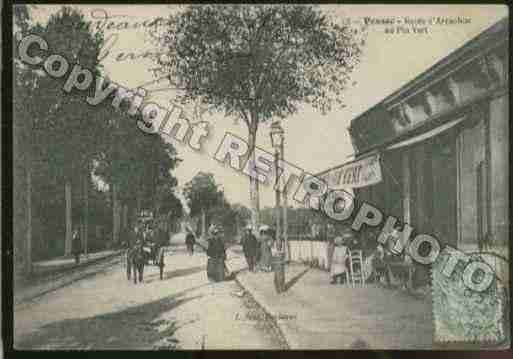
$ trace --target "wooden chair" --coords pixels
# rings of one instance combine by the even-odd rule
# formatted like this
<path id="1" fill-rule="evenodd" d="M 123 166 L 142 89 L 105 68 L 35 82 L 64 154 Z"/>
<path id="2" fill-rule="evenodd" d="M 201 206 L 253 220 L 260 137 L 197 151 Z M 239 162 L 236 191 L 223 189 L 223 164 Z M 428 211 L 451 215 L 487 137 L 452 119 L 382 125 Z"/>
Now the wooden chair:
<path id="1" fill-rule="evenodd" d="M 365 285 L 365 275 L 364 270 L 363 255 L 361 250 L 354 250 L 349 252 L 350 276 L 351 282 L 350 280 L 351 284 L 354 288 L 357 284 L 360 285 Z"/>

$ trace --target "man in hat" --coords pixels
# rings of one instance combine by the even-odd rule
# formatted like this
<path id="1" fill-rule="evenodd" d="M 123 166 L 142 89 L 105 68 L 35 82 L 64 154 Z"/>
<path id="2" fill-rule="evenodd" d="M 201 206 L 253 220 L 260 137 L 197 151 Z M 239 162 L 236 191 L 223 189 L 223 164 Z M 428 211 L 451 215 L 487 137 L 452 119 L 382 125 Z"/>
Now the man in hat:
<path id="1" fill-rule="evenodd" d="M 225 247 L 223 241 L 221 237 L 221 231 L 216 225 L 211 228 L 209 239 L 208 237 L 208 243 L 207 254 L 208 258 L 207 267 L 207 275 L 208 279 L 216 282 L 223 281 L 225 277 L 225 264 L 226 256 Z"/>
<path id="2" fill-rule="evenodd" d="M 251 272 L 254 272 L 256 261 L 257 248 L 258 244 L 256 237 L 252 234 L 252 226 L 248 225 L 245 230 L 242 240 L 242 244 L 243 250 L 246 260 L 248 264 L 248 267 Z"/>
<path id="3" fill-rule="evenodd" d="M 79 264 L 80 260 L 80 255 L 82 251 L 82 245 L 81 240 L 78 229 L 76 227 L 72 233 L 72 254 L 74 255 L 76 264 Z"/>
<path id="4" fill-rule="evenodd" d="M 194 251 L 195 238 L 193 233 L 190 227 L 187 227 L 186 230 L 186 234 L 185 241 L 188 253 L 190 254 L 188 255 L 193 255 Z"/>

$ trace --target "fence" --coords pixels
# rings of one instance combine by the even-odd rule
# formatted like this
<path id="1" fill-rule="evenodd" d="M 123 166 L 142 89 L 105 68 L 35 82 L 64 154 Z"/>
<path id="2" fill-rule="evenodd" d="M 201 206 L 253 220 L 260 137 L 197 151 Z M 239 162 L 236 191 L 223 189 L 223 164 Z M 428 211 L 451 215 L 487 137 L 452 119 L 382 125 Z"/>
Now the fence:
<path id="1" fill-rule="evenodd" d="M 310 264 L 325 270 L 328 270 L 328 253 L 327 248 L 328 242 L 324 241 L 311 240 L 311 237 L 307 236 L 295 236 L 294 238 L 289 240 L 290 254 L 290 260 L 295 262 L 306 263 Z"/>
<path id="2" fill-rule="evenodd" d="M 299 235 L 289 239 L 290 259 L 293 262 L 297 262 L 313 266 L 323 270 L 329 270 L 328 265 L 328 241 L 313 240 L 311 236 Z M 367 281 L 369 279 L 373 270 L 372 264 L 373 256 L 364 256 L 364 271 Z"/>

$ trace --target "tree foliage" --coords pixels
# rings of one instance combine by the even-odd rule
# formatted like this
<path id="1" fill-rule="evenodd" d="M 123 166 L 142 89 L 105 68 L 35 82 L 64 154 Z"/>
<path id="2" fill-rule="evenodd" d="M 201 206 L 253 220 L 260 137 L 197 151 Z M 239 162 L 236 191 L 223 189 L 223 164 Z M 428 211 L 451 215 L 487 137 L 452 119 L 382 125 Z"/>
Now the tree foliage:
<path id="1" fill-rule="evenodd" d="M 299 5 L 192 5 L 170 18 L 170 27 L 160 40 L 171 61 L 160 63 L 180 89 L 178 99 L 186 102 L 199 100 L 227 114 L 242 118 L 250 128 L 255 122 L 277 117 L 283 118 L 297 111 L 300 103 L 307 103 L 323 111 L 329 110 L 334 103 L 342 104 L 342 91 L 349 85 L 349 76 L 359 61 L 364 36 L 357 29 L 339 24 L 315 6 Z"/>
<path id="2" fill-rule="evenodd" d="M 217 5 L 190 5 L 170 17 L 167 30 L 160 36 L 159 41 L 162 51 L 168 55 L 157 60 L 159 66 L 178 90 L 175 100 L 184 103 L 199 103 L 233 118 L 244 122 L 248 131 L 248 159 L 253 155 L 259 124 L 271 119 L 284 118 L 297 112 L 304 103 L 324 112 L 329 111 L 334 105 L 343 106 L 342 92 L 350 85 L 350 74 L 359 63 L 365 36 L 364 30 L 357 29 L 339 22 L 337 18 L 331 17 L 317 6 L 307 5 Z M 258 224 L 259 201 L 258 196 L 258 182 L 250 175 L 250 193 L 253 223 Z"/>
<path id="3" fill-rule="evenodd" d="M 46 25 L 34 24 L 30 21 L 30 8 L 24 4 L 14 8 L 14 19 L 18 33 L 16 45 L 22 36 L 32 33 L 43 37 L 50 47 L 46 52 L 30 49 L 43 58 L 54 52 L 67 59 L 70 65 L 67 76 L 75 64 L 92 71 L 94 80 L 87 91 L 73 90 L 69 93 L 63 90 L 67 75 L 57 79 L 47 75 L 39 66 L 30 66 L 22 62 L 14 45 L 13 120 L 17 145 L 14 156 L 14 165 L 26 169 L 28 165 L 25 160 L 29 158 L 32 177 L 33 217 L 37 217 L 43 227 L 33 231 L 45 234 L 44 238 L 63 240 L 65 199 L 63 183 L 70 182 L 72 189 L 72 217 L 78 221 L 86 217 L 83 204 L 84 183 L 91 195 L 89 202 L 89 224 L 112 225 L 112 203 L 105 189 L 99 190 L 91 174 L 96 175 L 108 185 L 117 184 L 118 198 L 122 203 L 135 207 L 137 196 L 141 199 L 141 205 L 147 208 L 158 208 L 162 211 L 171 210 L 181 213 L 181 203 L 173 194 L 178 180 L 171 174 L 180 161 L 174 147 L 159 136 L 144 135 L 137 128 L 135 119 L 126 115 L 126 108 L 117 111 L 112 105 L 113 94 L 100 105 L 92 106 L 85 101 L 95 88 L 96 76 L 103 72 L 97 56 L 105 38 L 101 31 L 92 32 L 82 14 L 74 8 L 63 7 L 51 16 Z M 20 197 L 16 202 L 25 203 L 25 199 Z M 19 241 L 23 241 L 23 234 L 19 234 Z M 17 178 L 25 177 L 22 171 Z"/>
<path id="4" fill-rule="evenodd" d="M 250 209 L 245 206 L 241 204 L 236 203 L 231 206 L 233 212 L 236 219 L 241 225 L 248 224 L 251 218 L 251 213 Z"/>
<path id="5" fill-rule="evenodd" d="M 31 22 L 29 6 L 21 5 L 14 8 L 14 18 L 17 30 L 13 55 L 14 59 L 13 104 L 13 123 L 19 145 L 16 149 L 14 158 L 17 166 L 23 164 L 26 173 L 30 172 L 32 180 L 26 195 L 32 197 L 31 213 L 44 228 L 38 228 L 31 232 L 54 232 L 48 238 L 60 237 L 64 211 L 63 186 L 64 181 L 70 182 L 74 188 L 82 189 L 80 183 L 89 173 L 89 167 L 92 160 L 98 153 L 98 147 L 103 127 L 95 115 L 95 109 L 87 105 L 84 100 L 84 94 L 79 92 L 66 93 L 63 89 L 65 78 L 57 79 L 47 75 L 39 66 L 30 66 L 20 60 L 16 46 L 22 38 L 30 33 L 38 35 L 45 39 L 49 46 L 49 52 L 35 51 L 41 58 L 46 58 L 49 53 L 56 53 L 65 57 L 70 63 L 70 68 L 77 63 L 95 72 L 98 67 L 97 55 L 101 44 L 101 36 L 91 33 L 83 26 L 85 22 L 83 16 L 76 10 L 66 7 L 51 16 L 46 26 Z M 52 215 L 53 220 L 48 220 L 48 214 Z M 79 198 L 73 190 L 72 194 Z M 55 219 L 60 217 L 60 222 Z M 73 212 L 77 213 L 76 207 Z"/>
<path id="6" fill-rule="evenodd" d="M 125 202 L 133 203 L 139 199 L 141 207 L 147 209 L 156 207 L 158 202 L 162 202 L 161 195 L 174 189 L 178 183 L 172 172 L 181 161 L 173 145 L 165 141 L 159 136 L 143 134 L 136 126 L 136 119 L 126 115 L 122 108 L 116 111 L 111 105 L 109 101 L 103 105 L 102 112 L 107 124 L 107 130 L 103 136 L 107 137 L 102 142 L 101 153 L 95 173 L 108 184 L 114 184 L 118 186 L 120 199 Z"/>
<path id="7" fill-rule="evenodd" d="M 222 204 L 224 201 L 224 193 L 219 188 L 214 178 L 213 174 L 209 173 L 200 172 L 194 176 L 192 180 L 185 184 L 184 191 L 184 195 L 188 203 L 190 210 L 190 215 L 193 217 L 202 213 L 202 211 L 208 211 L 218 205 Z"/>

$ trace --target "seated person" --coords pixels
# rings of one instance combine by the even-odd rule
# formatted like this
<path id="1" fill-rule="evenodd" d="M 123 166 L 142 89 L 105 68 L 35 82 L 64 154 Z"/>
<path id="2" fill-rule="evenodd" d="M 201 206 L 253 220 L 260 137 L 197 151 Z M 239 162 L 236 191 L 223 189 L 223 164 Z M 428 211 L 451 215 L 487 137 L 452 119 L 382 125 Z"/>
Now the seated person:
<path id="1" fill-rule="evenodd" d="M 387 265 L 385 261 L 385 250 L 381 244 L 379 244 L 376 249 L 374 253 L 373 262 L 374 274 L 374 278 L 378 284 L 384 276 L 387 286 L 391 285 L 390 284 L 390 278 Z"/>
<path id="2" fill-rule="evenodd" d="M 405 250 L 400 253 L 394 252 L 394 247 L 396 243 L 400 238 L 399 230 L 395 227 L 391 232 L 388 238 L 383 246 L 382 246 L 384 254 L 383 256 L 383 260 L 385 264 L 390 270 L 392 275 L 397 278 L 400 283 L 402 288 L 406 288 L 410 270 L 411 262 L 408 262 L 408 256 L 405 255 Z M 390 279 L 388 277 L 390 273 L 387 269 L 386 273 L 387 277 L 387 282 L 390 283 Z"/>

